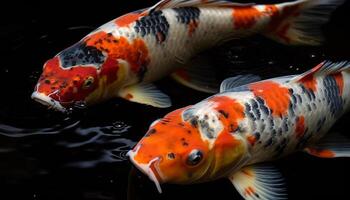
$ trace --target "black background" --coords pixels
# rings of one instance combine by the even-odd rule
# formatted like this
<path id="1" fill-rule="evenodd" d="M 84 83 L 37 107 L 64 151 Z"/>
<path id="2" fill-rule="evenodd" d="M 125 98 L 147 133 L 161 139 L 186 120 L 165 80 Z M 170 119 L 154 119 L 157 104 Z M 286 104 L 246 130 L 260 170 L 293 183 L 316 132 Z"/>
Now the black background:
<path id="1" fill-rule="evenodd" d="M 95 28 L 125 13 L 152 5 L 157 1 L 114 0 L 84 1 L 80 0 L 63 0 L 59 1 L 17 1 L 7 2 L 1 6 L 3 10 L 0 22 L 0 82 L 1 88 L 0 111 L 0 184 L 0 200 L 15 199 L 75 199 L 96 200 L 115 199 L 241 199 L 228 180 L 220 180 L 208 183 L 187 186 L 163 185 L 164 194 L 159 195 L 154 186 L 147 178 L 135 170 L 131 170 L 131 164 L 124 155 L 143 135 L 151 122 L 176 108 L 197 102 L 209 95 L 183 87 L 168 78 L 157 82 L 158 86 L 173 98 L 174 106 L 168 109 L 158 109 L 119 100 L 113 100 L 69 116 L 47 110 L 30 99 L 30 95 L 41 71 L 42 65 L 46 60 L 80 39 Z M 348 22 L 349 21 L 349 2 L 335 12 L 330 23 L 324 29 L 327 41 L 323 47 L 288 47 L 280 45 L 259 36 L 240 41 L 232 42 L 209 52 L 213 62 L 217 65 L 218 76 L 226 76 L 230 73 L 220 71 L 229 68 L 257 73 L 264 77 L 269 77 L 299 73 L 308 69 L 326 58 L 343 59 L 350 59 Z M 338 199 L 348 198 L 350 160 L 344 158 L 334 159 L 321 159 L 312 157 L 303 153 L 298 153 L 273 163 L 281 171 L 286 180 L 290 199 L 317 199 L 321 198 Z M 346 114 L 333 129 L 347 135 L 350 116 Z M 106 154 L 111 155 L 110 159 L 103 159 Z M 68 127 L 76 122 L 76 126 Z"/>

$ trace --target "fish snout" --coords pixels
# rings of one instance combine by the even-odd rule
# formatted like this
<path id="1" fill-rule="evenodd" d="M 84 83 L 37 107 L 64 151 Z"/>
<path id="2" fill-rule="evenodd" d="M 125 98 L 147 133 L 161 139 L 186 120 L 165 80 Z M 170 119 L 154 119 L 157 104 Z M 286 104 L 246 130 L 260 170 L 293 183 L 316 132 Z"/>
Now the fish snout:
<path id="1" fill-rule="evenodd" d="M 162 157 L 160 156 L 154 158 L 147 163 L 141 163 L 136 160 L 135 157 L 137 154 L 138 148 L 131 150 L 127 153 L 127 155 L 134 166 L 143 173 L 148 176 L 150 180 L 154 182 L 159 193 L 162 193 L 162 190 L 160 184 L 162 181 L 161 175 L 159 169 L 159 163 L 162 159 Z"/>
<path id="2" fill-rule="evenodd" d="M 43 105 L 48 106 L 50 108 L 57 110 L 61 112 L 66 112 L 66 108 L 63 107 L 60 102 L 59 102 L 48 96 L 43 93 L 37 92 L 39 91 L 34 91 L 31 96 L 31 98 L 37 102 L 38 102 Z"/>

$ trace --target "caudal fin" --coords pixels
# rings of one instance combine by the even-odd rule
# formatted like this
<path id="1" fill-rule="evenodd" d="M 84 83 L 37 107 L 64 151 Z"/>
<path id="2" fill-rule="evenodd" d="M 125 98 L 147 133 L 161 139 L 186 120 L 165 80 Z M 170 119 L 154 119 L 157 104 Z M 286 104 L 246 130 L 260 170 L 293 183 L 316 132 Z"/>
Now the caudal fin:
<path id="1" fill-rule="evenodd" d="M 321 28 L 325 24 L 329 21 L 330 16 L 335 9 L 345 1 L 343 0 L 299 0 L 299 1 L 280 4 L 275 7 L 279 10 L 277 12 L 273 12 L 266 35 L 267 36 L 282 43 L 290 45 L 320 45 L 324 40 Z"/>

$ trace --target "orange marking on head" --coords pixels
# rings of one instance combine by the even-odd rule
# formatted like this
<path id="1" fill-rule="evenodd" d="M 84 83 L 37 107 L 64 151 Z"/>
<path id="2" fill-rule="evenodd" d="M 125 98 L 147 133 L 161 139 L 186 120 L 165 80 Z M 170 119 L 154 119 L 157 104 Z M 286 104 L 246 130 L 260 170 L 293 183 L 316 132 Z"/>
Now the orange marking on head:
<path id="1" fill-rule="evenodd" d="M 234 7 L 233 10 L 232 17 L 233 15 L 234 27 L 237 29 L 248 29 L 252 27 L 256 24 L 259 17 L 262 16 L 262 13 L 254 7 Z"/>
<path id="2" fill-rule="evenodd" d="M 74 101 L 79 101 L 83 100 L 94 90 L 99 87 L 97 71 L 94 66 L 89 67 L 87 66 L 78 66 L 74 67 L 69 70 L 64 69 L 60 66 L 60 62 L 59 57 L 54 57 L 46 62 L 44 66 L 43 72 L 39 80 L 38 85 L 37 91 L 46 95 L 51 95 L 49 96 L 65 105 L 71 104 Z M 83 87 L 85 80 L 91 76 L 96 82 L 89 88 L 85 88 Z"/>
<path id="3" fill-rule="evenodd" d="M 286 88 L 275 82 L 271 81 L 264 81 L 262 82 L 261 82 L 250 84 L 250 89 L 254 94 L 254 95 L 263 99 L 264 99 L 267 104 L 267 105 L 272 111 L 272 115 L 277 117 L 285 115 L 287 113 L 290 103 L 290 96 L 288 88 Z"/>
<path id="4" fill-rule="evenodd" d="M 190 123 L 184 122 L 182 118 L 182 112 L 188 108 L 182 108 L 170 113 L 151 127 L 152 133 L 141 140 L 135 148 L 139 150 L 133 158 L 138 164 L 147 164 L 153 159 L 159 157 L 160 161 L 157 166 L 162 177 L 168 182 L 181 182 L 191 180 L 190 173 L 191 176 L 197 173 L 201 174 L 197 170 L 203 168 L 202 163 L 195 166 L 188 165 L 188 155 L 193 149 L 197 149 L 202 152 L 203 156 L 202 162 L 205 163 L 209 153 L 209 146 L 208 142 L 202 140 L 201 135 L 198 129 L 193 127 Z M 169 153 L 173 153 L 172 159 L 168 157 Z M 207 169 L 204 164 L 203 170 Z"/>
<path id="5" fill-rule="evenodd" d="M 137 13 L 129 13 L 120 17 L 115 20 L 115 24 L 120 27 L 125 27 L 130 26 L 128 25 L 136 21 L 141 17 L 144 15 Z"/>
<path id="6" fill-rule="evenodd" d="M 330 150 L 325 150 L 327 149 L 322 150 L 313 148 L 306 148 L 306 150 L 308 153 L 317 157 L 324 158 L 333 158 L 335 157 L 335 153 Z"/>
<path id="7" fill-rule="evenodd" d="M 299 116 L 296 121 L 296 126 L 295 130 L 296 136 L 297 138 L 301 138 L 304 135 L 305 131 L 305 120 L 304 116 Z"/>
<path id="8" fill-rule="evenodd" d="M 188 151 L 189 149 L 187 145 L 191 145 L 192 148 L 197 146 L 205 149 L 207 144 L 203 142 L 200 136 L 198 129 L 194 128 L 188 123 L 184 123 L 182 119 L 182 112 L 187 108 L 181 108 L 170 113 L 163 118 L 163 120 L 157 123 L 151 128 L 156 131 L 148 137 L 144 137 L 139 143 L 143 146 L 135 157 L 136 162 L 145 164 L 157 156 L 161 156 L 162 153 L 165 154 L 171 149 L 176 150 L 176 153 L 182 153 Z M 166 141 L 173 141 L 168 143 L 168 145 L 163 144 Z M 185 138 L 186 145 L 182 142 L 180 142 Z M 164 145 L 157 145 L 161 143 Z"/>
<path id="9" fill-rule="evenodd" d="M 135 73 L 139 72 L 142 68 L 148 66 L 150 60 L 148 51 L 147 47 L 145 43 L 142 39 L 134 39 L 131 44 L 128 39 L 122 36 L 118 38 L 116 38 L 111 34 L 106 33 L 102 31 L 92 35 L 85 39 L 87 46 L 93 46 L 100 50 L 108 53 L 109 58 L 114 60 L 121 59 L 126 60 L 130 64 L 131 70 Z"/>
<path id="10" fill-rule="evenodd" d="M 342 96 L 344 88 L 344 81 L 342 73 L 336 73 L 338 74 L 334 74 L 332 75 L 335 80 L 336 80 L 336 84 L 337 84 L 339 90 L 340 96 Z"/>
<path id="11" fill-rule="evenodd" d="M 189 29 L 188 33 L 191 38 L 197 28 L 198 26 L 198 22 L 196 20 L 192 20 L 188 25 L 189 27 Z"/>

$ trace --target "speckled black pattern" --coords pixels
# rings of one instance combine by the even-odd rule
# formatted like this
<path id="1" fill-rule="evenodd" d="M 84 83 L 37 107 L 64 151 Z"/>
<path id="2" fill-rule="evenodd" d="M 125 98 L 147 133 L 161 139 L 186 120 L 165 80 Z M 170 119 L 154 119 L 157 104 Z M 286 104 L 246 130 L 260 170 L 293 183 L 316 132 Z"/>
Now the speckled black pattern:
<path id="1" fill-rule="evenodd" d="M 339 115 L 343 110 L 343 100 L 340 94 L 340 91 L 337 85 L 335 78 L 331 76 L 326 76 L 323 82 L 325 90 L 325 95 L 328 106 L 329 104 L 330 112 L 331 112 L 333 116 L 338 117 Z"/>
<path id="2" fill-rule="evenodd" d="M 193 113 L 194 109 L 192 108 L 188 108 L 190 109 L 185 110 L 182 115 L 184 121 L 186 121 L 190 122 L 191 125 L 196 128 L 199 128 L 201 131 L 207 138 L 212 139 L 216 138 L 217 136 L 214 129 L 210 126 L 209 121 L 215 122 L 217 119 L 214 117 L 209 117 L 208 115 L 204 115 L 204 118 L 201 118 L 200 120 L 199 116 Z"/>
<path id="3" fill-rule="evenodd" d="M 82 65 L 96 66 L 98 68 L 103 64 L 106 58 L 105 57 L 101 51 L 96 48 L 92 46 L 88 46 L 83 42 L 79 42 L 74 45 L 62 51 L 59 55 L 62 65 L 63 68 L 68 68 L 73 66 Z"/>
<path id="4" fill-rule="evenodd" d="M 177 13 L 176 17 L 178 22 L 182 23 L 183 24 L 188 24 L 199 19 L 200 13 L 200 9 L 196 7 L 182 7 L 180 8 L 174 8 L 173 10 Z"/>
<path id="5" fill-rule="evenodd" d="M 143 37 L 150 34 L 154 35 L 156 39 L 158 42 L 162 42 L 166 40 L 168 34 L 169 28 L 169 24 L 165 16 L 164 16 L 162 11 L 154 11 L 149 14 L 150 15 L 145 16 L 140 19 L 136 21 L 136 24 L 134 28 L 136 32 L 141 34 L 142 38 Z"/>

